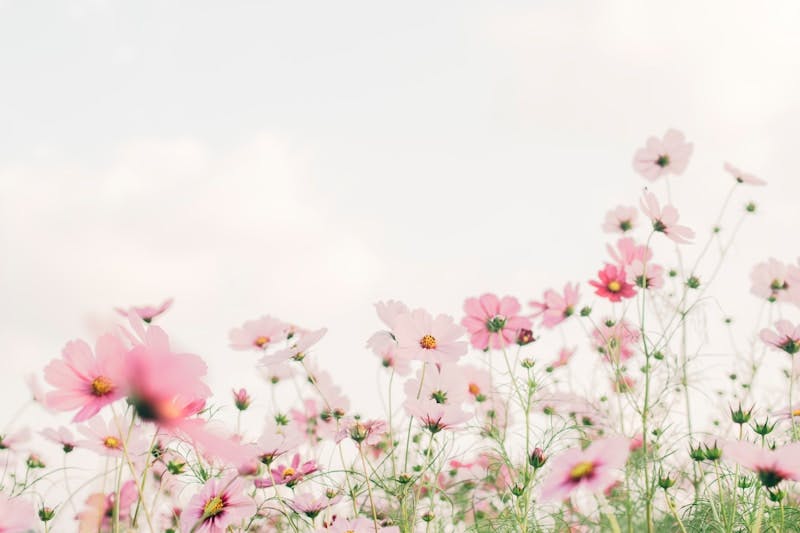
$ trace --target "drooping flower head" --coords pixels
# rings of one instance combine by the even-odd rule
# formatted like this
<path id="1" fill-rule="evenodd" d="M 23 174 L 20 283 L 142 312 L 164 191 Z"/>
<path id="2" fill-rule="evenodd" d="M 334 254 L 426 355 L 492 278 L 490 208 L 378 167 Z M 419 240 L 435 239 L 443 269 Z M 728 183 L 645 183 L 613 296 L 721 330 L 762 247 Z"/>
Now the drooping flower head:
<path id="1" fill-rule="evenodd" d="M 679 217 L 679 213 L 677 209 L 671 205 L 667 204 L 662 208 L 654 194 L 650 192 L 645 191 L 640 203 L 642 211 L 651 221 L 654 231 L 662 233 L 675 242 L 680 243 L 690 243 L 690 240 L 694 238 L 694 232 L 690 228 L 678 224 Z"/>
<path id="2" fill-rule="evenodd" d="M 579 288 L 578 284 L 567 283 L 564 287 L 563 294 L 551 289 L 545 291 L 542 302 L 532 300 L 529 304 L 536 310 L 532 317 L 542 317 L 542 325 L 547 328 L 552 328 L 559 324 L 574 314 L 577 305 L 579 300 Z"/>
<path id="3" fill-rule="evenodd" d="M 589 284 L 596 288 L 595 294 L 605 298 L 612 302 L 618 302 L 625 298 L 631 298 L 635 296 L 636 292 L 633 286 L 628 282 L 624 268 L 609 264 L 607 264 L 604 268 L 598 272 L 599 281 L 594 280 L 590 280 Z"/>
<path id="4" fill-rule="evenodd" d="M 289 333 L 290 328 L 289 324 L 267 315 L 255 320 L 245 322 L 241 328 L 236 328 L 230 331 L 229 335 L 231 348 L 238 350 L 252 350 L 263 351 L 286 339 Z"/>
<path id="5" fill-rule="evenodd" d="M 635 153 L 633 161 L 633 169 L 646 179 L 653 181 L 668 174 L 679 175 L 685 171 L 692 153 L 693 148 L 692 144 L 685 141 L 684 134 L 674 129 L 669 129 L 662 139 L 652 136 L 647 140 L 646 145 Z"/>
<path id="6" fill-rule="evenodd" d="M 128 309 L 118 308 L 120 307 L 115 308 L 116 312 L 124 317 L 128 317 L 130 312 L 132 312 L 139 316 L 145 323 L 150 323 L 153 319 L 166 312 L 171 306 L 173 302 L 173 298 L 169 298 L 157 306 L 152 306 L 148 305 L 142 306 L 134 306 Z"/>
<path id="7" fill-rule="evenodd" d="M 773 450 L 761 447 L 746 441 L 732 441 L 724 444 L 722 457 L 755 472 L 763 485 L 768 488 L 772 488 L 783 480 L 800 480 L 800 443 L 794 443 Z"/>
<path id="8" fill-rule="evenodd" d="M 760 186 L 766 185 L 766 181 L 751 174 L 744 172 L 727 162 L 724 165 L 724 170 L 733 176 L 737 183 L 742 184 L 746 184 Z"/>
<path id="9" fill-rule="evenodd" d="M 560 501 L 565 499 L 577 490 L 584 490 L 592 494 L 601 494 L 617 482 L 620 476 L 620 470 L 625 466 L 629 453 L 629 439 L 622 437 L 608 437 L 593 442 L 585 451 L 578 448 L 568 450 L 548 460 L 551 469 L 542 482 L 542 488 L 541 497 L 542 501 Z"/>
<path id="10" fill-rule="evenodd" d="M 638 216 L 638 210 L 632 206 L 617 206 L 616 208 L 607 212 L 605 221 L 602 227 L 603 231 L 610 233 L 625 233 L 632 230 L 636 225 L 636 220 Z"/>
<path id="11" fill-rule="evenodd" d="M 410 313 L 401 315 L 396 318 L 394 333 L 398 343 L 397 354 L 402 358 L 440 364 L 457 361 L 467 350 L 467 342 L 459 340 L 464 335 L 464 330 L 453 322 L 452 317 L 442 314 L 432 317 L 430 313 L 422 309 L 417 309 Z"/>
<path id="12" fill-rule="evenodd" d="M 467 316 L 462 319 L 461 323 L 467 330 L 471 336 L 471 345 L 480 350 L 493 349 L 501 349 L 511 345 L 516 341 L 520 329 L 531 329 L 531 323 L 529 319 L 519 315 L 521 307 L 517 299 L 508 295 L 500 299 L 495 295 L 488 293 L 476 298 L 468 298 L 465 302 L 463 307 Z"/>
<path id="13" fill-rule="evenodd" d="M 62 359 L 54 360 L 48 364 L 44 371 L 45 380 L 57 390 L 47 393 L 46 404 L 55 410 L 68 411 L 79 409 L 72 421 L 79 422 L 84 421 L 98 413 L 103 407 L 124 396 L 126 392 L 126 383 L 124 377 L 124 361 L 126 349 L 119 337 L 111 334 L 100 336 L 97 341 L 94 356 L 88 344 L 80 340 L 68 342 L 62 351 Z"/>
<path id="14" fill-rule="evenodd" d="M 193 496 L 181 514 L 181 533 L 223 533 L 228 530 L 229 526 L 235 527 L 243 525 L 251 517 L 256 513 L 256 504 L 244 494 L 245 488 L 243 480 L 230 475 L 224 478 L 213 478 L 206 482 L 200 491 Z"/>

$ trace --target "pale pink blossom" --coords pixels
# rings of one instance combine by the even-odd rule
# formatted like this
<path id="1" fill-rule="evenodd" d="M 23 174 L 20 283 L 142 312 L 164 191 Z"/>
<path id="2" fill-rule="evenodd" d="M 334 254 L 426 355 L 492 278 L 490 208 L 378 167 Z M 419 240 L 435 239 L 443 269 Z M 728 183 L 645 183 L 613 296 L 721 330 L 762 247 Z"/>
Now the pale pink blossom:
<path id="1" fill-rule="evenodd" d="M 531 301 L 529 305 L 536 309 L 532 317 L 542 317 L 542 325 L 547 328 L 552 328 L 559 324 L 574 314 L 577 305 L 579 300 L 579 288 L 578 284 L 567 283 L 564 287 L 562 294 L 553 289 L 549 289 L 545 291 L 542 302 Z"/>
<path id="2" fill-rule="evenodd" d="M 316 462 L 312 460 L 306 461 L 301 463 L 301 458 L 299 454 L 295 454 L 289 465 L 278 465 L 277 467 L 270 469 L 268 477 L 254 480 L 255 486 L 259 488 L 266 488 L 275 485 L 285 485 L 290 488 L 294 486 L 302 480 L 306 476 L 317 471 L 319 468 Z"/>
<path id="3" fill-rule="evenodd" d="M 669 129 L 662 139 L 652 136 L 648 138 L 646 145 L 635 153 L 633 161 L 633 167 L 635 171 L 645 178 L 651 181 L 670 174 L 679 175 L 685 171 L 692 153 L 693 145 L 686 142 L 683 133 L 673 129 Z"/>
<path id="4" fill-rule="evenodd" d="M 379 443 L 388 430 L 387 422 L 380 420 L 360 420 L 350 417 L 345 417 L 340 423 L 340 429 L 336 436 L 335 441 L 340 442 L 346 438 L 350 438 L 357 443 L 363 443 L 368 446 L 373 446 Z"/>
<path id="5" fill-rule="evenodd" d="M 465 412 L 456 404 L 442 404 L 432 400 L 424 399 L 411 399 L 406 401 L 404 405 L 408 413 L 419 421 L 423 427 L 432 433 L 436 433 L 446 429 L 450 429 L 463 423 L 470 419 L 472 416 Z"/>
<path id="6" fill-rule="evenodd" d="M 29 441 L 31 437 L 31 432 L 29 428 L 25 427 L 12 433 L 8 433 L 0 434 L 0 450 L 7 450 L 18 451 L 21 449 L 21 445 Z"/>
<path id="7" fill-rule="evenodd" d="M 410 313 L 410 311 L 404 303 L 392 300 L 378 302 L 374 305 L 378 315 L 381 320 L 389 329 L 376 332 L 367 340 L 367 346 L 378 355 L 380 355 L 391 347 L 396 347 L 396 340 L 392 332 L 394 330 L 397 318 L 402 315 Z"/>
<path id="8" fill-rule="evenodd" d="M 377 531 L 373 520 L 363 517 L 348 519 L 340 517 L 335 517 L 334 522 L 324 528 L 317 529 L 317 533 L 400 533 L 398 526 L 377 527 Z"/>
<path id="9" fill-rule="evenodd" d="M 563 501 L 575 491 L 582 490 L 592 494 L 601 494 L 616 483 L 619 479 L 629 454 L 629 439 L 622 437 L 610 437 L 594 441 L 587 449 L 573 448 L 551 458 L 549 471 L 542 482 L 541 501 Z"/>
<path id="10" fill-rule="evenodd" d="M 796 287 L 800 289 L 800 267 L 782 262 L 774 258 L 770 258 L 765 262 L 759 263 L 751 270 L 750 278 L 752 283 L 751 293 L 770 302 L 788 302 L 793 300 L 792 289 Z"/>
<path id="11" fill-rule="evenodd" d="M 800 351 L 800 324 L 795 325 L 786 320 L 780 320 L 775 323 L 775 330 L 765 328 L 761 330 L 760 335 L 761 340 L 776 350 L 781 350 L 792 356 Z"/>
<path id="12" fill-rule="evenodd" d="M 290 328 L 289 324 L 267 315 L 255 320 L 245 322 L 242 327 L 231 330 L 229 334 L 231 348 L 238 350 L 254 350 L 261 351 L 266 350 L 274 345 L 287 339 Z"/>
<path id="13" fill-rule="evenodd" d="M 327 495 L 317 496 L 310 492 L 297 492 L 289 503 L 289 505 L 294 511 L 305 515 L 313 520 L 323 510 L 337 503 L 341 500 L 341 495 L 334 495 L 331 499 Z"/>
<path id="14" fill-rule="evenodd" d="M 617 206 L 616 208 L 607 212 L 605 221 L 602 227 L 603 231 L 610 233 L 625 233 L 635 228 L 638 215 L 638 210 L 632 206 Z"/>
<path id="15" fill-rule="evenodd" d="M 266 355 L 260 359 L 259 363 L 266 366 L 273 365 L 289 360 L 302 361 L 306 356 L 311 348 L 324 337 L 327 331 L 326 327 L 318 330 L 310 331 L 300 334 L 298 339 L 295 341 L 296 336 L 291 339 L 293 343 L 290 347 L 279 350 L 270 355 Z"/>
<path id="16" fill-rule="evenodd" d="M 484 402 L 488 399 L 492 392 L 491 379 L 491 375 L 485 368 L 481 368 L 469 365 L 460 366 L 461 382 L 461 386 L 466 389 L 468 399 L 479 403 Z"/>
<path id="17" fill-rule="evenodd" d="M 40 432 L 43 437 L 55 443 L 60 445 L 65 453 L 72 452 L 77 445 L 77 442 L 69 429 L 61 425 L 58 429 L 48 428 L 44 429 Z"/>
<path id="18" fill-rule="evenodd" d="M 36 512 L 32 504 L 26 499 L 19 496 L 11 498 L 0 492 L 0 533 L 24 533 L 37 530 L 39 522 Z"/>
<path id="19" fill-rule="evenodd" d="M 731 174 L 738 184 L 746 184 L 758 186 L 766 185 L 766 181 L 751 174 L 744 172 L 727 162 L 724 165 L 724 170 Z"/>
<path id="20" fill-rule="evenodd" d="M 723 445 L 723 459 L 733 462 L 756 473 L 764 486 L 771 489 L 783 480 L 800 480 L 800 443 L 792 443 L 773 450 L 744 441 L 731 441 Z"/>
<path id="21" fill-rule="evenodd" d="M 99 417 L 94 417 L 84 425 L 79 426 L 77 431 L 86 438 L 76 442 L 77 446 L 94 451 L 100 455 L 116 457 L 121 457 L 126 446 L 130 457 L 145 452 L 147 445 L 140 433 L 136 427 L 128 434 L 126 424 L 124 428 L 118 428 L 113 421 L 106 421 Z"/>
<path id="22" fill-rule="evenodd" d="M 273 365 L 259 366 L 258 370 L 261 376 L 269 383 L 275 385 L 296 375 L 298 371 L 296 366 L 285 361 Z"/>
<path id="23" fill-rule="evenodd" d="M 609 320 L 605 320 L 592 331 L 592 341 L 595 348 L 609 360 L 618 363 L 629 359 L 635 352 L 635 348 L 640 338 L 639 331 L 629 321 L 623 320 L 616 322 Z"/>
<path id="24" fill-rule="evenodd" d="M 444 364 L 438 369 L 425 369 L 424 374 L 421 368 L 417 373 L 417 377 L 409 380 L 404 384 L 404 390 L 408 402 L 419 399 L 430 400 L 444 404 L 460 404 L 466 401 L 469 392 L 465 382 L 465 377 L 460 367 L 454 364 Z"/>
<path id="25" fill-rule="evenodd" d="M 627 278 L 628 282 L 642 289 L 658 289 L 664 286 L 664 269 L 659 265 L 649 262 L 645 263 L 639 260 L 634 260 L 627 269 Z"/>
<path id="26" fill-rule="evenodd" d="M 653 256 L 652 251 L 647 245 L 637 245 L 633 238 L 626 237 L 618 240 L 615 248 L 608 244 L 607 249 L 614 262 L 619 266 L 626 268 L 635 261 L 649 262 Z"/>
<path id="27" fill-rule="evenodd" d="M 134 306 L 128 309 L 116 308 L 115 309 L 118 313 L 124 317 L 128 317 L 130 312 L 134 313 L 144 321 L 150 323 L 153 319 L 167 311 L 171 306 L 173 302 L 173 298 L 169 298 L 157 306 L 152 306 L 148 305 L 144 306 Z"/>
<path id="28" fill-rule="evenodd" d="M 101 530 L 110 530 L 112 513 L 116 505 L 116 493 L 112 492 L 108 494 L 98 493 L 91 494 L 86 501 L 86 506 L 77 516 L 79 533 L 96 533 Z M 130 516 L 130 508 L 137 501 L 138 493 L 134 480 L 127 480 L 120 488 L 119 511 L 119 518 L 124 523 Z"/>
<path id="29" fill-rule="evenodd" d="M 567 365 L 576 351 L 578 346 L 574 346 L 572 347 L 562 347 L 559 351 L 557 360 L 553 362 L 549 367 L 553 369 L 565 366 Z"/>
<path id="30" fill-rule="evenodd" d="M 284 425 L 280 425 L 271 419 L 267 423 L 260 437 L 253 447 L 257 458 L 262 463 L 269 466 L 276 458 L 281 456 L 298 447 L 303 442 L 303 436 L 294 426 Z"/>
<path id="31" fill-rule="evenodd" d="M 230 475 L 224 478 L 213 478 L 207 481 L 200 491 L 193 496 L 181 514 L 181 533 L 223 533 L 230 528 L 242 528 L 258 509 L 252 499 L 245 495 L 245 486 L 243 480 Z"/>
<path id="32" fill-rule="evenodd" d="M 480 350 L 505 348 L 516 341 L 520 330 L 531 328 L 531 323 L 529 319 L 519 315 L 521 307 L 517 299 L 508 295 L 500 299 L 494 294 L 486 293 L 478 298 L 468 298 L 465 302 L 463 307 L 467 316 L 462 319 L 461 325 L 465 327 L 470 334 L 472 346 Z"/>
<path id="33" fill-rule="evenodd" d="M 671 205 L 667 204 L 662 208 L 654 194 L 649 192 L 645 191 L 640 203 L 643 213 L 651 220 L 654 231 L 663 233 L 669 238 L 677 243 L 690 243 L 690 240 L 694 238 L 695 234 L 690 228 L 678 224 L 679 217 L 679 213 L 677 209 Z"/>
<path id="34" fill-rule="evenodd" d="M 455 324 L 452 317 L 442 314 L 433 318 L 426 310 L 418 309 L 410 313 L 401 315 L 396 318 L 394 333 L 398 343 L 397 355 L 402 358 L 440 364 L 450 362 L 454 362 L 467 352 L 467 342 L 460 340 L 464 333 L 464 329 Z"/>

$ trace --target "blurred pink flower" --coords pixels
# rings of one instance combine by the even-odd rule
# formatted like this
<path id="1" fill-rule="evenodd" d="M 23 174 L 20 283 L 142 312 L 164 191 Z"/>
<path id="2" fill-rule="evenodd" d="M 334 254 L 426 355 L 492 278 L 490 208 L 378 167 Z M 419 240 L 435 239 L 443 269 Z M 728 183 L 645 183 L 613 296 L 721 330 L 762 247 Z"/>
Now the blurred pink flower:
<path id="1" fill-rule="evenodd" d="M 636 225 L 636 220 L 638 216 L 638 210 L 632 206 L 617 206 L 616 208 L 607 212 L 605 221 L 602 227 L 603 231 L 610 233 L 625 233 L 633 229 Z"/>
<path id="2" fill-rule="evenodd" d="M 259 488 L 266 488 L 275 485 L 285 485 L 290 488 L 294 486 L 306 476 L 318 470 L 319 468 L 316 462 L 312 460 L 301 463 L 301 459 L 299 454 L 295 454 L 290 465 L 280 465 L 270 470 L 270 476 L 266 478 L 262 478 L 254 480 L 255 486 Z"/>
<path id="3" fill-rule="evenodd" d="M 318 529 L 316 533 L 400 533 L 400 529 L 396 526 L 380 527 L 376 528 L 373 520 L 362 517 L 349 519 L 339 517 L 335 517 L 333 522 L 326 527 Z"/>
<path id="4" fill-rule="evenodd" d="M 116 492 L 108 494 L 98 493 L 91 494 L 86 501 L 86 508 L 77 515 L 79 533 L 95 533 L 101 530 L 110 530 L 113 511 L 116 505 Z M 138 493 L 134 480 L 128 480 L 120 486 L 119 517 L 123 522 L 129 518 L 131 505 L 137 501 Z"/>
<path id="5" fill-rule="evenodd" d="M 668 174 L 679 175 L 685 171 L 692 153 L 693 147 L 691 143 L 687 143 L 683 133 L 673 129 L 669 129 L 662 139 L 652 136 L 648 138 L 646 145 L 635 153 L 633 161 L 633 167 L 635 171 L 648 180 L 653 181 Z"/>
<path id="6" fill-rule="evenodd" d="M 30 440 L 31 432 L 29 428 L 26 427 L 11 433 L 0 434 L 0 450 L 20 450 L 21 446 L 20 445 Z"/>
<path id="7" fill-rule="evenodd" d="M 562 367 L 567 365 L 578 348 L 575 346 L 573 347 L 563 347 L 559 350 L 558 359 L 550 365 L 550 368 L 557 368 Z"/>
<path id="8" fill-rule="evenodd" d="M 72 421 L 80 422 L 90 418 L 99 412 L 102 408 L 125 395 L 124 362 L 126 349 L 119 337 L 109 333 L 98 338 L 95 349 L 96 357 L 87 343 L 81 340 L 72 341 L 66 344 L 62 352 L 62 358 L 51 361 L 44 370 L 45 380 L 57 389 L 47 394 L 46 401 L 48 407 L 63 411 L 79 409 Z"/>
<path id="9" fill-rule="evenodd" d="M 471 415 L 463 411 L 460 406 L 453 404 L 440 404 L 435 401 L 426 399 L 409 399 L 404 404 L 407 412 L 421 422 L 422 426 L 432 433 L 434 433 L 457 426 L 470 419 Z"/>
<path id="10" fill-rule="evenodd" d="M 542 501 L 562 501 L 571 495 L 575 490 L 584 490 L 593 494 L 600 494 L 617 482 L 619 478 L 619 471 L 624 468 L 629 454 L 629 439 L 622 437 L 609 437 L 595 441 L 587 448 L 583 450 L 577 448 L 568 450 L 552 458 L 549 462 L 551 466 L 549 472 L 542 482 L 541 497 Z"/>
<path id="11" fill-rule="evenodd" d="M 494 349 L 502 349 L 516 342 L 518 334 L 521 329 L 531 329 L 531 323 L 529 319 L 519 315 L 521 307 L 517 299 L 508 295 L 499 300 L 496 295 L 488 293 L 476 298 L 468 298 L 463 305 L 464 310 L 467 316 L 461 320 L 461 325 L 465 327 L 471 336 L 471 345 L 479 350 Z"/>
<path id="12" fill-rule="evenodd" d="M 633 239 L 628 236 L 617 241 L 616 249 L 609 244 L 607 245 L 607 249 L 614 262 L 619 266 L 623 267 L 627 267 L 635 261 L 649 262 L 652 257 L 652 251 L 647 245 L 637 245 Z"/>
<path id="13" fill-rule="evenodd" d="M 416 378 L 405 381 L 404 390 L 408 402 L 419 399 L 428 400 L 443 404 L 461 404 L 466 400 L 469 392 L 465 382 L 465 377 L 460 367 L 454 364 L 445 364 L 438 368 L 426 368 L 423 375 L 423 369 L 418 370 Z"/>
<path id="14" fill-rule="evenodd" d="M 44 429 L 40 432 L 42 436 L 51 441 L 60 445 L 65 453 L 68 453 L 74 450 L 77 445 L 76 441 L 72 433 L 68 428 L 62 426 L 57 429 L 49 428 Z"/>
<path id="15" fill-rule="evenodd" d="M 592 331 L 592 340 L 595 347 L 600 353 L 604 354 L 607 360 L 619 363 L 628 359 L 635 353 L 635 345 L 639 342 L 640 336 L 639 332 L 629 321 L 623 320 L 616 322 L 609 320 L 605 320 Z"/>
<path id="16" fill-rule="evenodd" d="M 323 510 L 337 503 L 341 500 L 341 495 L 336 495 L 330 498 L 326 495 L 322 496 L 316 496 L 312 493 L 308 492 L 297 492 L 289 505 L 294 511 L 305 515 L 313 520 Z"/>
<path id="17" fill-rule="evenodd" d="M 765 262 L 759 263 L 751 270 L 750 278 L 752 283 L 751 293 L 770 302 L 788 302 L 793 300 L 792 288 L 800 288 L 800 267 L 790 264 L 786 264 L 774 258 L 770 258 Z"/>
<path id="18" fill-rule="evenodd" d="M 690 243 L 690 239 L 694 238 L 694 232 L 690 228 L 677 224 L 679 217 L 679 211 L 671 205 L 667 204 L 662 209 L 657 199 L 653 193 L 645 191 L 640 203 L 642 211 L 647 217 L 651 219 L 654 231 L 663 233 L 669 238 L 677 243 Z"/>
<path id="19" fill-rule="evenodd" d="M 537 317 L 542 316 L 542 325 L 547 328 L 552 328 L 559 324 L 574 314 L 577 305 L 579 300 L 579 284 L 568 283 L 564 286 L 563 295 L 553 289 L 549 289 L 545 291 L 542 302 L 532 301 L 528 304 L 538 310 L 532 316 Z"/>
<path id="20" fill-rule="evenodd" d="M 245 322 L 241 328 L 236 328 L 230 331 L 229 335 L 231 348 L 238 350 L 256 350 L 260 351 L 265 350 L 277 343 L 286 340 L 290 326 L 282 321 L 267 315 L 255 320 Z"/>
<path id="21" fill-rule="evenodd" d="M 640 288 L 647 289 L 657 289 L 663 287 L 664 282 L 663 277 L 664 268 L 654 263 L 649 262 L 645 263 L 639 260 L 634 260 L 627 269 L 627 278 L 628 282 Z"/>
<path id="22" fill-rule="evenodd" d="M 173 302 L 173 298 L 169 298 L 158 306 L 134 306 L 128 309 L 116 308 L 115 309 L 118 313 L 124 317 L 128 317 L 130 312 L 132 312 L 139 316 L 145 322 L 150 323 L 153 319 L 167 311 L 171 306 Z"/>
<path id="23" fill-rule="evenodd" d="M 723 169 L 733 176 L 737 183 L 759 186 L 766 185 L 766 181 L 751 174 L 746 173 L 726 162 Z"/>
<path id="24" fill-rule="evenodd" d="M 122 434 L 113 422 L 104 421 L 100 416 L 90 420 L 84 425 L 79 426 L 78 431 L 86 438 L 78 441 L 76 445 L 82 448 L 88 449 L 105 456 L 119 457 L 123 455 L 124 446 L 127 446 L 129 455 L 134 456 L 145 451 L 147 446 L 140 432 L 135 428 L 129 433 Z"/>
<path id="25" fill-rule="evenodd" d="M 260 364 L 268 366 L 277 364 L 289 360 L 302 361 L 305 357 L 309 349 L 322 339 L 327 332 L 327 328 L 322 328 L 318 330 L 305 332 L 299 335 L 299 339 L 288 348 L 277 351 L 270 355 L 266 355 L 259 360 Z"/>
<path id="26" fill-rule="evenodd" d="M 452 317 L 440 313 L 435 319 L 426 310 L 418 309 L 410 313 L 401 315 L 396 318 L 394 333 L 398 343 L 397 355 L 402 358 L 440 364 L 455 361 L 467 352 L 467 342 L 459 340 L 464 335 L 464 330 L 453 322 Z"/>
<path id="27" fill-rule="evenodd" d="M 0 532 L 5 533 L 25 533 L 31 531 L 36 531 L 40 522 L 32 504 L 25 499 L 20 497 L 11 498 L 0 492 Z"/>
<path id="28" fill-rule="evenodd" d="M 256 513 L 257 509 L 253 500 L 244 494 L 245 488 L 243 480 L 230 475 L 224 478 L 213 478 L 207 481 L 200 491 L 192 497 L 181 514 L 181 533 L 224 533 L 229 527 L 238 529 L 251 517 Z"/>
<path id="29" fill-rule="evenodd" d="M 340 429 L 335 438 L 337 444 L 348 437 L 358 443 L 363 443 L 368 446 L 373 446 L 379 443 L 388 430 L 386 422 L 382 420 L 357 420 L 351 417 L 348 417 L 340 421 Z"/>
<path id="30" fill-rule="evenodd" d="M 794 325 L 790 322 L 786 320 L 780 320 L 775 323 L 775 330 L 765 328 L 761 330 L 760 335 L 761 340 L 775 349 L 784 351 L 790 355 L 800 352 L 800 324 Z"/>
<path id="31" fill-rule="evenodd" d="M 765 487 L 772 488 L 783 480 L 800 480 L 800 443 L 793 443 L 773 450 L 761 447 L 746 441 L 731 441 L 723 445 L 723 458 L 744 467 L 757 473 L 759 479 Z"/>
<path id="32" fill-rule="evenodd" d="M 491 393 L 491 378 L 490 374 L 486 369 L 468 365 L 460 367 L 461 379 L 461 387 L 465 388 L 468 394 L 467 398 L 480 403 L 486 401 Z"/>
<path id="33" fill-rule="evenodd" d="M 605 268 L 597 272 L 599 281 L 591 280 L 588 282 L 596 289 L 595 294 L 605 298 L 612 302 L 619 302 L 623 298 L 631 298 L 635 296 L 636 292 L 633 286 L 627 280 L 624 268 L 609 264 L 606 264 Z"/>

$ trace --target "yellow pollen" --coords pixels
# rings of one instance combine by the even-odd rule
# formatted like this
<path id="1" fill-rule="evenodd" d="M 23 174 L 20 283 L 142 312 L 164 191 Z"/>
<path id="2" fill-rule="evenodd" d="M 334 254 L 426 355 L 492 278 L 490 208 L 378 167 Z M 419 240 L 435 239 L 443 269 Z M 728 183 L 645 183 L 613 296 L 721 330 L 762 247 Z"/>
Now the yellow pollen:
<path id="1" fill-rule="evenodd" d="M 270 340 L 269 337 L 263 336 L 258 336 L 254 341 L 254 345 L 260 348 L 262 348 L 267 344 L 271 341 Z"/>
<path id="2" fill-rule="evenodd" d="M 219 514 L 223 511 L 225 506 L 223 501 L 219 496 L 215 496 L 209 500 L 205 505 L 203 510 L 204 516 L 206 518 L 215 516 Z"/>
<path id="3" fill-rule="evenodd" d="M 103 442 L 104 446 L 110 449 L 117 449 L 120 447 L 120 443 L 119 439 L 113 436 L 109 436 L 105 438 L 104 438 Z"/>
<path id="4" fill-rule="evenodd" d="M 477 384 L 473 383 L 469 383 L 468 390 L 471 395 L 476 396 L 481 393 L 480 388 Z"/>
<path id="5" fill-rule="evenodd" d="M 595 465 L 591 462 L 585 461 L 574 466 L 570 472 L 570 478 L 575 481 L 591 476 Z"/>
<path id="6" fill-rule="evenodd" d="M 612 281 L 608 283 L 607 288 L 612 292 L 618 292 L 622 289 L 620 282 L 616 280 L 612 280 Z"/>
<path id="7" fill-rule="evenodd" d="M 793 416 L 800 416 L 800 409 L 796 409 L 791 412 L 792 417 Z"/>
<path id="8" fill-rule="evenodd" d="M 427 349 L 435 349 L 437 346 L 437 342 L 435 338 L 429 334 L 425 334 L 422 338 L 419 343 L 422 348 Z"/>
<path id="9" fill-rule="evenodd" d="M 110 393 L 113 388 L 113 384 L 110 379 L 104 376 L 98 376 L 92 381 L 91 386 L 91 391 L 94 396 L 103 396 Z"/>
<path id="10" fill-rule="evenodd" d="M 293 468 L 289 467 L 284 470 L 283 474 L 283 478 L 286 479 L 291 477 L 295 475 L 296 472 Z"/>

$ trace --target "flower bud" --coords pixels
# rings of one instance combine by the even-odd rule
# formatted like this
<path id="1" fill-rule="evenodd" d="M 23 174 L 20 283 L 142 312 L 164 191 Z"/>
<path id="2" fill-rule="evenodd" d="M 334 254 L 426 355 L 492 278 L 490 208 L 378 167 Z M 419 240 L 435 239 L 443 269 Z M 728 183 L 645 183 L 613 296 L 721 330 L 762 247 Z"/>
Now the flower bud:
<path id="1" fill-rule="evenodd" d="M 547 459 L 542 449 L 537 446 L 529 456 L 529 465 L 535 469 L 539 469 L 546 463 Z"/>
<path id="2" fill-rule="evenodd" d="M 236 408 L 240 411 L 245 411 L 250 405 L 252 400 L 246 389 L 242 388 L 237 392 L 236 390 L 233 391 L 234 401 Z"/>

